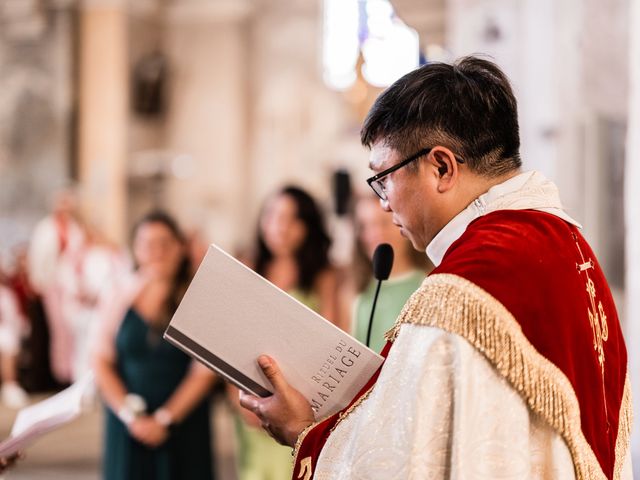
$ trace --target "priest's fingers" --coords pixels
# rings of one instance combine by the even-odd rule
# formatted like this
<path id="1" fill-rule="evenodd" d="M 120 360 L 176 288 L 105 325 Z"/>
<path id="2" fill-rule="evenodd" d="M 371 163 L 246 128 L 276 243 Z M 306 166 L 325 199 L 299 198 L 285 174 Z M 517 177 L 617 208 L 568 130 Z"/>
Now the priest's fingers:
<path id="1" fill-rule="evenodd" d="M 239 402 L 242 407 L 252 412 L 257 415 L 259 414 L 259 405 L 260 405 L 258 397 L 247 393 L 239 389 Z"/>
<path id="2" fill-rule="evenodd" d="M 266 355 L 261 355 L 258 359 L 258 364 L 267 378 L 274 387 L 277 393 L 285 391 L 289 388 L 289 384 L 285 380 L 276 362 L 270 357 Z"/>
<path id="3" fill-rule="evenodd" d="M 239 391 L 237 403 L 237 409 L 240 414 L 245 422 L 249 425 L 255 428 L 260 428 L 260 420 L 254 412 L 253 410 L 247 408 L 242 403 L 240 399 L 247 396 L 249 394 Z"/>
<path id="4" fill-rule="evenodd" d="M 240 393 L 240 405 L 257 415 L 264 429 L 280 443 L 293 447 L 300 432 L 314 421 L 313 411 L 307 399 L 298 391 L 287 383 L 275 361 L 269 357 L 263 355 L 258 358 L 258 363 L 266 376 L 274 387 L 273 395 L 263 398 L 244 393 Z"/>

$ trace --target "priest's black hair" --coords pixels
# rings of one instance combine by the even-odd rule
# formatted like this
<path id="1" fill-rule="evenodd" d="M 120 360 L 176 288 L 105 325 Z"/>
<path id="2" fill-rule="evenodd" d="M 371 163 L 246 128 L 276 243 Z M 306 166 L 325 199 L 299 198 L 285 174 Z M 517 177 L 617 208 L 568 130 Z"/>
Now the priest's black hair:
<path id="1" fill-rule="evenodd" d="M 498 176 L 521 167 L 517 103 L 506 75 L 493 62 L 469 55 L 452 64 L 440 63 L 429 63 L 407 74 L 398 80 L 378 97 L 365 120 L 361 133 L 362 144 L 369 147 L 380 141 L 408 157 L 421 149 L 439 145 L 447 147 L 464 160 L 471 171 L 488 176 Z M 415 164 L 407 167 L 415 168 Z"/>

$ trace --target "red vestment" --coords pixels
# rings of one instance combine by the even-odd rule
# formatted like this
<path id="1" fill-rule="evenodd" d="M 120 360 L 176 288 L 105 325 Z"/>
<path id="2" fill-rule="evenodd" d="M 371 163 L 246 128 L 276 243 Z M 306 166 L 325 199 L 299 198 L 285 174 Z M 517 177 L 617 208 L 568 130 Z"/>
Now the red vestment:
<path id="1" fill-rule="evenodd" d="M 472 222 L 461 237 L 450 246 L 441 263 L 430 275 L 453 275 L 466 280 L 488 293 L 509 312 L 508 322 L 515 322 L 528 343 L 516 347 L 502 340 L 509 334 L 501 331 L 502 322 L 469 321 L 461 328 L 455 318 L 431 321 L 430 317 L 415 321 L 405 312 L 399 317 L 397 329 L 403 323 L 419 323 L 438 327 L 462 336 L 479 350 L 523 398 L 531 410 L 546 420 L 565 440 L 571 453 L 578 479 L 603 475 L 611 480 L 627 451 L 631 417 L 627 378 L 627 355 L 616 310 L 609 287 L 592 251 L 576 227 L 553 215 L 532 210 L 501 210 L 481 217 Z M 326 440 L 337 423 L 362 401 L 377 379 L 377 373 L 347 409 L 325 420 L 302 435 L 297 451 L 294 478 L 309 479 Z M 541 370 L 530 359 L 539 358 L 552 367 Z M 458 316 L 474 316 L 461 305 Z M 497 352 L 503 343 L 514 352 Z M 571 390 L 567 396 L 563 389 L 568 380 Z M 393 344 L 389 342 L 384 350 L 385 357 Z M 414 316 L 416 309 L 404 308 Z M 510 354 L 514 361 L 503 362 Z"/>

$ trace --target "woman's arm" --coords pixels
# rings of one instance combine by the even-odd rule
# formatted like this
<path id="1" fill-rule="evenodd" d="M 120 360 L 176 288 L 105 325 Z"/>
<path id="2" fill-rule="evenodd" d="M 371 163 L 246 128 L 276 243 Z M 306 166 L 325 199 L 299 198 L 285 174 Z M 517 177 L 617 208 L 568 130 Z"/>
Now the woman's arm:
<path id="1" fill-rule="evenodd" d="M 107 405 L 125 424 L 129 432 L 135 439 L 151 448 L 155 448 L 165 442 L 169 434 L 168 429 L 168 425 L 161 425 L 152 417 L 146 414 L 134 416 L 132 412 L 126 416 L 122 414 L 126 396 L 128 392 L 122 380 L 115 369 L 115 364 L 111 360 L 103 356 L 97 355 L 94 359 L 94 373 L 96 382 L 104 400 Z"/>
<path id="2" fill-rule="evenodd" d="M 128 420 L 121 418 L 134 438 L 152 448 L 161 445 L 168 438 L 170 424 L 181 422 L 205 396 L 209 391 L 215 379 L 215 375 L 203 366 L 199 365 L 193 365 L 190 371 L 166 404 L 151 415 L 140 415 Z M 112 362 L 105 357 L 97 357 L 94 361 L 94 369 L 96 381 L 106 403 L 113 412 L 119 413 L 124 405 L 127 391 Z"/>
<path id="3" fill-rule="evenodd" d="M 92 354 L 91 361 L 97 386 L 106 404 L 116 415 L 123 405 L 128 391 L 116 369 L 117 354 L 116 349 L 116 336 L 132 300 L 140 289 L 141 283 L 138 277 L 124 277 L 119 284 L 121 288 L 110 292 L 102 297 L 97 307 L 96 319 L 98 320 L 91 328 L 89 341 Z"/>
<path id="4" fill-rule="evenodd" d="M 106 357 L 101 355 L 95 355 L 93 362 L 94 372 L 96 383 L 107 406 L 115 413 L 119 412 L 124 403 L 125 397 L 128 393 L 125 386 L 115 368 L 114 362 Z"/>
<path id="5" fill-rule="evenodd" d="M 128 310 L 146 282 L 144 278 L 138 274 L 128 273 L 120 275 L 114 282 L 109 283 L 109 287 L 100 297 L 96 309 L 96 319 L 89 332 L 89 343 L 92 354 L 91 360 L 97 385 L 106 403 L 116 414 L 123 405 L 127 390 L 116 369 L 117 356 L 116 343 L 116 337 Z"/>

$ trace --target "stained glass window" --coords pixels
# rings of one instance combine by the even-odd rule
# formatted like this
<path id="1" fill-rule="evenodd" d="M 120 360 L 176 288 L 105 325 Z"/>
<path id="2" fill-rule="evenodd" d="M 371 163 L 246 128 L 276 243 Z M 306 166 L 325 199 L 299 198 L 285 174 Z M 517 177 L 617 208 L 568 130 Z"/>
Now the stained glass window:
<path id="1" fill-rule="evenodd" d="M 417 32 L 404 24 L 395 14 L 389 0 L 324 0 L 324 33 L 323 56 L 323 74 L 325 83 L 330 87 L 337 90 L 344 90 L 353 85 L 357 76 L 356 72 L 358 56 L 363 55 L 362 74 L 366 81 L 372 85 L 380 87 L 388 86 L 404 74 L 416 68 L 419 64 L 419 41 Z"/>

